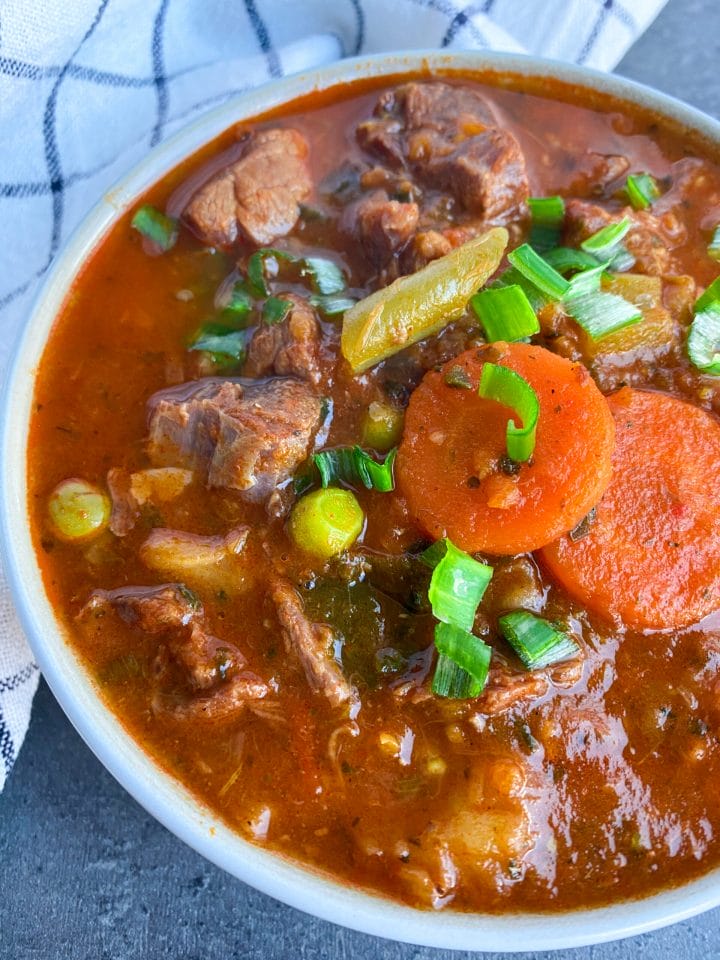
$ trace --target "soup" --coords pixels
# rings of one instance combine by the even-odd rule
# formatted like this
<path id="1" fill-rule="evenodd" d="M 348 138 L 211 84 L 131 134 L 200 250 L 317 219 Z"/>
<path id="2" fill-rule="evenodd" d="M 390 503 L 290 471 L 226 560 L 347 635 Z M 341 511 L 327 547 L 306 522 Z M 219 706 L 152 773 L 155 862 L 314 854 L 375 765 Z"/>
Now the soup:
<path id="1" fill-rule="evenodd" d="M 38 372 L 29 447 L 30 513 L 46 590 L 69 636 L 119 720 L 153 757 L 244 837 L 346 882 L 423 908 L 474 911 L 560 910 L 636 897 L 689 879 L 717 864 L 720 691 L 720 496 L 714 483 L 720 452 L 719 168 L 710 150 L 654 115 L 548 81 L 448 75 L 346 85 L 236 126 L 167 176 L 115 225 L 81 270 L 52 332 Z"/>

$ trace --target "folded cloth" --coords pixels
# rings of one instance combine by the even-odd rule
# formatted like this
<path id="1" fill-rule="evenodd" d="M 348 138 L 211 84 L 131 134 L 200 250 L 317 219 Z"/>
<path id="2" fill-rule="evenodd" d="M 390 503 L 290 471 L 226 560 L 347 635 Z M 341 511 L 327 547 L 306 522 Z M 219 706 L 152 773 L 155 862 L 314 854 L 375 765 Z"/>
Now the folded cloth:
<path id="1" fill-rule="evenodd" d="M 0 277 L 0 372 L 4 366 L 38 286 L 70 231 L 102 193 L 150 149 L 202 111 L 264 81 L 346 56 L 396 49 L 431 48 L 485 48 L 532 53 L 610 70 L 661 9 L 665 0 L 404 0 L 240 0 L 236 4 L 215 0 L 47 0 L 4 0 L 0 28 L 0 244 L 4 256 Z M 13 764 L 27 727 L 39 673 L 22 633 L 0 571 L 0 790 Z"/>

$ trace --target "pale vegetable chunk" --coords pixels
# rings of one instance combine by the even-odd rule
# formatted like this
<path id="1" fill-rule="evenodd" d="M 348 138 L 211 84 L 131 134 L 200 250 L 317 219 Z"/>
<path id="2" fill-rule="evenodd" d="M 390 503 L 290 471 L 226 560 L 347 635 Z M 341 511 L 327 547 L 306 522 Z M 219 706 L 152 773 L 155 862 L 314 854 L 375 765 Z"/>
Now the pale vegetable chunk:
<path id="1" fill-rule="evenodd" d="M 145 565 L 166 577 L 172 578 L 198 590 L 208 589 L 232 594 L 244 591 L 250 584 L 250 565 L 242 555 L 249 531 L 247 526 L 238 526 L 224 536 L 204 536 L 182 531 L 157 528 L 152 531 L 140 549 L 140 557 Z"/>
<path id="2" fill-rule="evenodd" d="M 172 500 L 179 496 L 192 482 L 194 475 L 192 470 L 170 467 L 152 468 L 132 473 L 130 477 L 130 492 L 139 505 L 149 502 L 164 502 Z"/>
<path id="3" fill-rule="evenodd" d="M 656 350 L 668 346 L 672 341 L 676 330 L 672 314 L 662 305 L 663 281 L 661 277 L 638 274 L 619 274 L 603 280 L 602 290 L 622 297 L 641 309 L 643 316 L 641 321 L 625 327 L 595 341 L 583 331 L 581 335 L 581 345 L 583 356 L 590 360 L 601 354 L 608 355 L 644 348 Z"/>
<path id="4" fill-rule="evenodd" d="M 308 494 L 295 504 L 289 522 L 289 532 L 297 546 L 319 559 L 326 560 L 348 548 L 354 543 L 362 530 L 364 523 L 364 514 L 356 498 L 350 491 L 337 488 L 330 487 L 326 489 L 320 489 Z"/>
<path id="5" fill-rule="evenodd" d="M 50 495 L 48 502 L 48 511 L 52 525 L 58 536 L 69 541 L 77 541 L 86 540 L 97 535 L 106 529 L 110 520 L 111 506 L 110 499 L 100 488 L 80 478 L 71 478 L 63 481 L 56 486 Z"/>
<path id="6" fill-rule="evenodd" d="M 508 232 L 498 226 L 434 261 L 415 273 L 395 280 L 391 285 L 373 293 L 353 306 L 344 316 L 341 343 L 342 352 L 356 374 L 361 372 L 409 345 L 433 334 L 463 313 L 470 298 L 497 269 L 508 242 Z"/>

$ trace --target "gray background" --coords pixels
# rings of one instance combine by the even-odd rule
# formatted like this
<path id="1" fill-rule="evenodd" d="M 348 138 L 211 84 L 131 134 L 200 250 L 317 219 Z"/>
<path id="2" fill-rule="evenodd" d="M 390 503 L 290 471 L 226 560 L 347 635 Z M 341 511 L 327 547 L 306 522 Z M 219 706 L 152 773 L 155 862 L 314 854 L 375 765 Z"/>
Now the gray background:
<path id="1" fill-rule="evenodd" d="M 5 960 L 206 960 L 244 958 L 347 958 L 401 960 L 460 960 L 471 955 L 401 945 L 344 930 L 302 914 L 251 889 L 207 863 L 147 815 L 104 770 L 71 727 L 45 685 L 41 683 L 27 740 L 0 801 L 0 959 Z M 619 66 L 619 73 L 657 87 L 717 116 L 720 112 L 720 5 L 717 0 L 673 0 Z M 530 953 L 521 956 L 583 960 L 703 960 L 720 956 L 720 909 L 660 932 L 614 944 L 549 954 Z"/>

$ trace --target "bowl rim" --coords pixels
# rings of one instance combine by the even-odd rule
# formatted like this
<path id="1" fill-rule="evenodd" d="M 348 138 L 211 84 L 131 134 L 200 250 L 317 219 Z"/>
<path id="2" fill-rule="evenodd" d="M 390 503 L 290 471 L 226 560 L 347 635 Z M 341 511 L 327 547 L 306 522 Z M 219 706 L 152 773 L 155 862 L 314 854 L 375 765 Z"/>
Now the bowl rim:
<path id="1" fill-rule="evenodd" d="M 100 199 L 78 226 L 46 276 L 14 353 L 4 388 L 0 445 L 0 540 L 7 579 L 20 621 L 46 680 L 76 730 L 110 773 L 159 822 L 207 859 L 258 890 L 300 910 L 361 932 L 414 944 L 458 950 L 517 952 L 586 946 L 637 935 L 692 917 L 720 904 L 720 867 L 683 885 L 637 900 L 564 912 L 492 914 L 421 911 L 339 882 L 324 874 L 243 839 L 144 752 L 107 707 L 79 657 L 74 654 L 48 600 L 35 557 L 28 524 L 26 450 L 36 372 L 48 335 L 78 269 L 119 217 L 137 197 L 190 154 L 232 125 L 312 92 L 365 78 L 429 71 L 506 72 L 530 78 L 548 76 L 648 108 L 720 145 L 720 123 L 678 100 L 630 80 L 591 69 L 531 56 L 490 52 L 421 50 L 354 57 L 266 83 L 234 98 L 190 123 L 149 153 Z"/>

